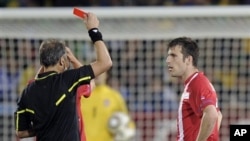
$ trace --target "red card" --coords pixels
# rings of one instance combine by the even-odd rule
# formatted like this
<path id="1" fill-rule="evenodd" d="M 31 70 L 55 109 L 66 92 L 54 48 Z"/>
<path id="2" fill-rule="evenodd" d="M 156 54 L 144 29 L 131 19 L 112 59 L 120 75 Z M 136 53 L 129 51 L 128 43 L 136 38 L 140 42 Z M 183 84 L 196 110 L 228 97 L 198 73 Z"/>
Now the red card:
<path id="1" fill-rule="evenodd" d="M 81 18 L 84 18 L 87 13 L 84 11 L 77 8 L 74 8 L 73 10 L 73 14 Z"/>

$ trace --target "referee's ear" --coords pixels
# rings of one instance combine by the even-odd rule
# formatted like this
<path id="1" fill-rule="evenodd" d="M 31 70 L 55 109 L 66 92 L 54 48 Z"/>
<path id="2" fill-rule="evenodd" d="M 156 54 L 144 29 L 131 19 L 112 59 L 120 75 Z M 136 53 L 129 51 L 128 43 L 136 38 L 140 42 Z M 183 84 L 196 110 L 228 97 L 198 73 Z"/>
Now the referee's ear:
<path id="1" fill-rule="evenodd" d="M 65 60 L 63 56 L 59 59 L 59 64 L 60 66 L 64 66 L 65 64 Z"/>

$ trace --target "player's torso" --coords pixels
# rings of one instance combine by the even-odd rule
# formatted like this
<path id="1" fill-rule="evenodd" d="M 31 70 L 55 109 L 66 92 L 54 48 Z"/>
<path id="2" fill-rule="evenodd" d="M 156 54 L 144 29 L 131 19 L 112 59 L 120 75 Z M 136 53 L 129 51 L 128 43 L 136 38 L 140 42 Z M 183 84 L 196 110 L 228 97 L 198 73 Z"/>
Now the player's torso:
<path id="1" fill-rule="evenodd" d="M 89 98 L 82 98 L 81 101 L 81 108 L 83 116 L 84 121 L 84 125 L 87 138 L 87 140 L 93 141 L 96 140 L 114 141 L 111 139 L 113 138 L 109 131 L 108 130 L 107 126 L 107 122 L 113 112 L 119 110 L 119 104 L 114 97 L 114 94 L 108 88 L 104 87 L 100 87 L 100 89 L 98 88 L 94 89 L 94 90 Z"/>
<path id="2" fill-rule="evenodd" d="M 190 93 L 186 92 L 185 91 L 182 95 L 178 112 L 178 138 L 183 138 L 188 141 L 195 140 L 196 136 L 197 136 L 200 124 L 200 117 L 196 116 L 190 104 L 189 97 L 190 97 Z"/>
<path id="3" fill-rule="evenodd" d="M 181 141 L 183 140 L 186 141 L 196 140 L 199 130 L 202 116 L 202 112 L 204 103 L 203 101 L 206 101 L 206 96 L 208 94 L 214 95 L 212 99 L 207 99 L 208 100 L 216 99 L 216 93 L 215 93 L 211 84 L 205 76 L 201 73 L 196 73 L 191 77 L 189 81 L 185 83 L 185 87 L 181 97 L 178 113 L 178 139 Z M 217 140 L 217 137 L 213 137 L 218 133 L 214 131 L 208 140 Z M 214 91 L 211 93 L 207 93 L 209 90 L 209 92 Z"/>
<path id="4" fill-rule="evenodd" d="M 198 78 L 198 73 L 197 73 L 193 75 L 186 84 L 184 88 L 184 90 L 181 96 L 178 112 L 178 123 L 177 121 L 178 127 L 178 136 L 177 136 L 180 141 L 184 140 L 187 141 L 195 140 L 199 129 L 200 123 L 200 117 L 196 115 L 192 107 L 192 102 L 194 98 L 194 95 L 196 95 L 196 93 L 192 93 L 191 86 L 190 88 L 190 84 L 197 76 Z"/>

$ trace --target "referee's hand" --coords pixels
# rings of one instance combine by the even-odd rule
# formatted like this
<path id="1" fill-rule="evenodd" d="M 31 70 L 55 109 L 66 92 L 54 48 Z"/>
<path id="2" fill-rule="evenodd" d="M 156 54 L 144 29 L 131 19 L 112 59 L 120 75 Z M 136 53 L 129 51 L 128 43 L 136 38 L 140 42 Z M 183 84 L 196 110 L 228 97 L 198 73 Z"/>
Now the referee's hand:
<path id="1" fill-rule="evenodd" d="M 76 60 L 77 60 L 73 53 L 72 52 L 69 47 L 66 47 L 66 51 L 67 55 L 68 58 L 71 63 L 75 61 Z"/>
<path id="2" fill-rule="evenodd" d="M 72 63 L 74 69 L 78 68 L 82 66 L 82 64 L 75 56 L 72 52 L 69 47 L 66 47 L 66 49 L 67 57 L 70 63 Z"/>
<path id="3" fill-rule="evenodd" d="M 86 26 L 87 30 L 89 30 L 93 28 L 98 28 L 99 26 L 99 21 L 97 17 L 94 13 L 89 12 L 88 14 L 87 12 L 87 17 L 86 15 L 84 19 L 83 19 Z"/>

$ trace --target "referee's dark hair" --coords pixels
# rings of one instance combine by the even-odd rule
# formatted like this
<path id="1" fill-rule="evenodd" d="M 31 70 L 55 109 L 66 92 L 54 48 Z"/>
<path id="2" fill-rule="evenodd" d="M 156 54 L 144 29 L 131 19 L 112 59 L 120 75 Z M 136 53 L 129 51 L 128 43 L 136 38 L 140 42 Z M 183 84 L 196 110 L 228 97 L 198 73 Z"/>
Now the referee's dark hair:
<path id="1" fill-rule="evenodd" d="M 40 60 L 40 64 L 44 66 L 45 67 L 53 66 L 57 64 L 60 59 L 66 52 L 66 46 L 65 42 L 59 40 L 53 39 L 50 39 L 43 41 L 40 46 L 39 50 Z"/>
<path id="2" fill-rule="evenodd" d="M 199 50 L 198 46 L 196 42 L 190 38 L 186 37 L 178 37 L 180 38 L 173 39 L 173 40 L 169 42 L 167 50 L 168 51 L 169 49 L 178 45 L 182 48 L 183 59 L 184 59 L 189 56 L 192 56 L 193 60 L 193 66 L 197 67 L 199 54 Z"/>

